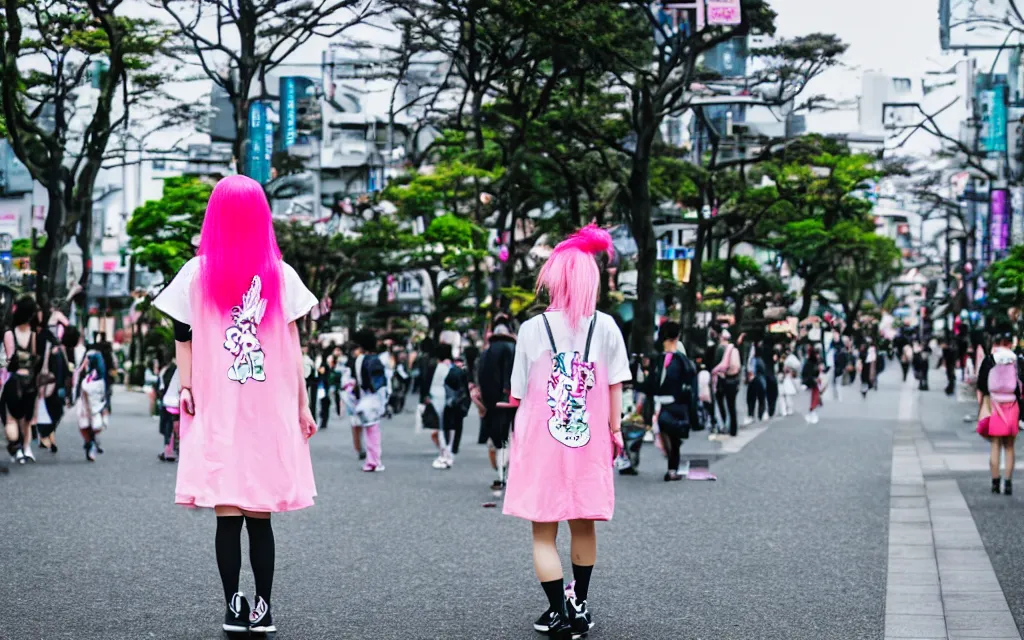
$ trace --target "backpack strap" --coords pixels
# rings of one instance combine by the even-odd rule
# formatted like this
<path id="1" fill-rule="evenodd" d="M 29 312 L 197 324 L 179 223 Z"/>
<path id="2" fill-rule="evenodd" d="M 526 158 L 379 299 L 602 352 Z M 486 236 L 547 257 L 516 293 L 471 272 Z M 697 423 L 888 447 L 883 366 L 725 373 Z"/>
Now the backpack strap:
<path id="1" fill-rule="evenodd" d="M 583 358 L 583 362 L 589 362 L 589 354 L 593 335 L 596 323 L 597 314 L 596 310 L 594 314 L 591 321 L 587 337 L 585 350 Z"/>
<path id="2" fill-rule="evenodd" d="M 553 335 L 548 319 L 546 318 L 546 314 L 542 314 L 542 319 L 550 342 L 551 350 L 553 356 L 558 353 L 558 352 Z M 588 346 L 589 344 L 589 337 L 588 339 Z"/>

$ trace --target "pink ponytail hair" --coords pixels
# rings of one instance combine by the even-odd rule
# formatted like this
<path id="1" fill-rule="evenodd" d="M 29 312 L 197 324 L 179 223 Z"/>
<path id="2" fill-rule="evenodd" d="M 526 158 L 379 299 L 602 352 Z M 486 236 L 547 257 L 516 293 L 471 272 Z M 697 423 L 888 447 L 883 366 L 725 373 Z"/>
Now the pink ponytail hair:
<path id="1" fill-rule="evenodd" d="M 600 283 L 600 272 L 595 256 L 606 252 L 610 258 L 615 255 L 610 234 L 591 223 L 557 245 L 538 275 L 536 290 L 539 295 L 542 288 L 548 292 L 550 302 L 549 309 L 562 311 L 571 330 L 576 331 L 581 319 L 594 314 Z"/>

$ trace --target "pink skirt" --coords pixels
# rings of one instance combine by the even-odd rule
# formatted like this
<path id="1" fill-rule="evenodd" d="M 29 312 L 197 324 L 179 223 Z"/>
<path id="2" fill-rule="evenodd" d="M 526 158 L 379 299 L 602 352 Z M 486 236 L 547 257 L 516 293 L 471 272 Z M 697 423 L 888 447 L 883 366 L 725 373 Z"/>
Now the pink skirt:
<path id="1" fill-rule="evenodd" d="M 1019 407 L 1016 401 L 1005 403 L 998 403 L 994 401 L 992 403 L 992 415 L 981 422 L 987 422 L 987 433 L 981 433 L 990 437 L 1000 437 L 1017 436 L 1019 429 Z M 979 432 L 980 434 L 983 426 L 979 423 Z"/>

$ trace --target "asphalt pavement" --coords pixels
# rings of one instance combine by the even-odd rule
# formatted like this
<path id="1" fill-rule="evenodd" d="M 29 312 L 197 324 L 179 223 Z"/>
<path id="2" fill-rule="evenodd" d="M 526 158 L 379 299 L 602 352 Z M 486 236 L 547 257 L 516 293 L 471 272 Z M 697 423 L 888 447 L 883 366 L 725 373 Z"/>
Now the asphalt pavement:
<path id="1" fill-rule="evenodd" d="M 617 508 L 613 521 L 598 525 L 599 552 L 589 600 L 597 624 L 592 639 L 660 639 L 859 640 L 883 637 L 891 451 L 898 391 L 885 389 L 864 401 L 857 397 L 826 405 L 820 424 L 811 426 L 798 417 L 774 422 L 739 451 L 713 459 L 717 482 L 663 483 L 663 458 L 648 444 L 639 477 L 617 478 Z M 532 622 L 546 607 L 532 570 L 529 525 L 481 505 L 493 499 L 485 448 L 476 444 L 477 418 L 468 418 L 462 453 L 451 471 L 432 470 L 433 448 L 426 435 L 414 433 L 411 413 L 384 424 L 384 473 L 361 473 L 346 425 L 336 419 L 311 442 L 319 495 L 314 508 L 273 518 L 278 551 L 273 603 L 279 639 L 535 639 Z M 95 463 L 86 462 L 77 433 L 68 421 L 58 431 L 59 454 L 38 453 L 39 463 L 16 468 L 0 482 L 0 639 L 219 639 L 223 605 L 214 552 L 214 516 L 172 505 L 175 466 L 156 460 L 162 443 L 141 394 L 118 391 L 111 430 L 102 438 L 106 453 Z M 252 575 L 243 567 L 242 589 L 252 593 Z M 568 531 L 559 538 L 568 569 Z"/>

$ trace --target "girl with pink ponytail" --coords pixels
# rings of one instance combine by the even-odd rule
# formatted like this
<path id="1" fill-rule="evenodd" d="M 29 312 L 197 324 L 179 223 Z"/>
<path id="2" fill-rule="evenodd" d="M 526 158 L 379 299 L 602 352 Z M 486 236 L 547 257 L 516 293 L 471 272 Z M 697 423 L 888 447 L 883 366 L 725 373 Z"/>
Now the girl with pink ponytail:
<path id="1" fill-rule="evenodd" d="M 215 548 L 227 608 L 222 629 L 230 633 L 275 632 L 270 609 L 275 549 L 270 513 L 310 507 L 316 494 L 308 442 L 317 428 L 309 408 L 296 321 L 306 315 L 318 302 L 291 267 L 284 262 L 275 238 L 270 209 L 260 184 L 242 175 L 221 179 L 211 194 L 202 228 L 198 252 L 154 300 L 154 306 L 173 318 L 180 389 L 180 441 L 175 500 L 180 505 L 214 509 L 217 517 Z M 252 608 L 239 588 L 241 561 L 240 535 L 244 523 L 248 531 L 251 563 L 255 580 L 255 598 Z"/>
<path id="2" fill-rule="evenodd" d="M 601 275 L 595 256 L 614 253 L 609 233 L 591 224 L 559 244 L 543 267 L 537 281 L 538 295 L 546 292 L 550 304 L 544 313 L 523 323 L 517 344 L 511 380 L 511 406 L 518 406 L 510 448 L 510 463 L 503 512 L 532 522 L 534 568 L 549 601 L 549 609 L 533 624 L 535 629 L 558 638 L 580 637 L 594 625 L 587 603 L 590 579 L 596 556 L 595 521 L 611 520 L 614 508 L 613 459 L 622 448 L 621 423 L 622 383 L 631 379 L 628 357 L 622 335 L 612 317 L 596 311 Z M 574 583 L 564 588 L 562 566 L 555 544 L 560 521 L 569 522 Z"/>

